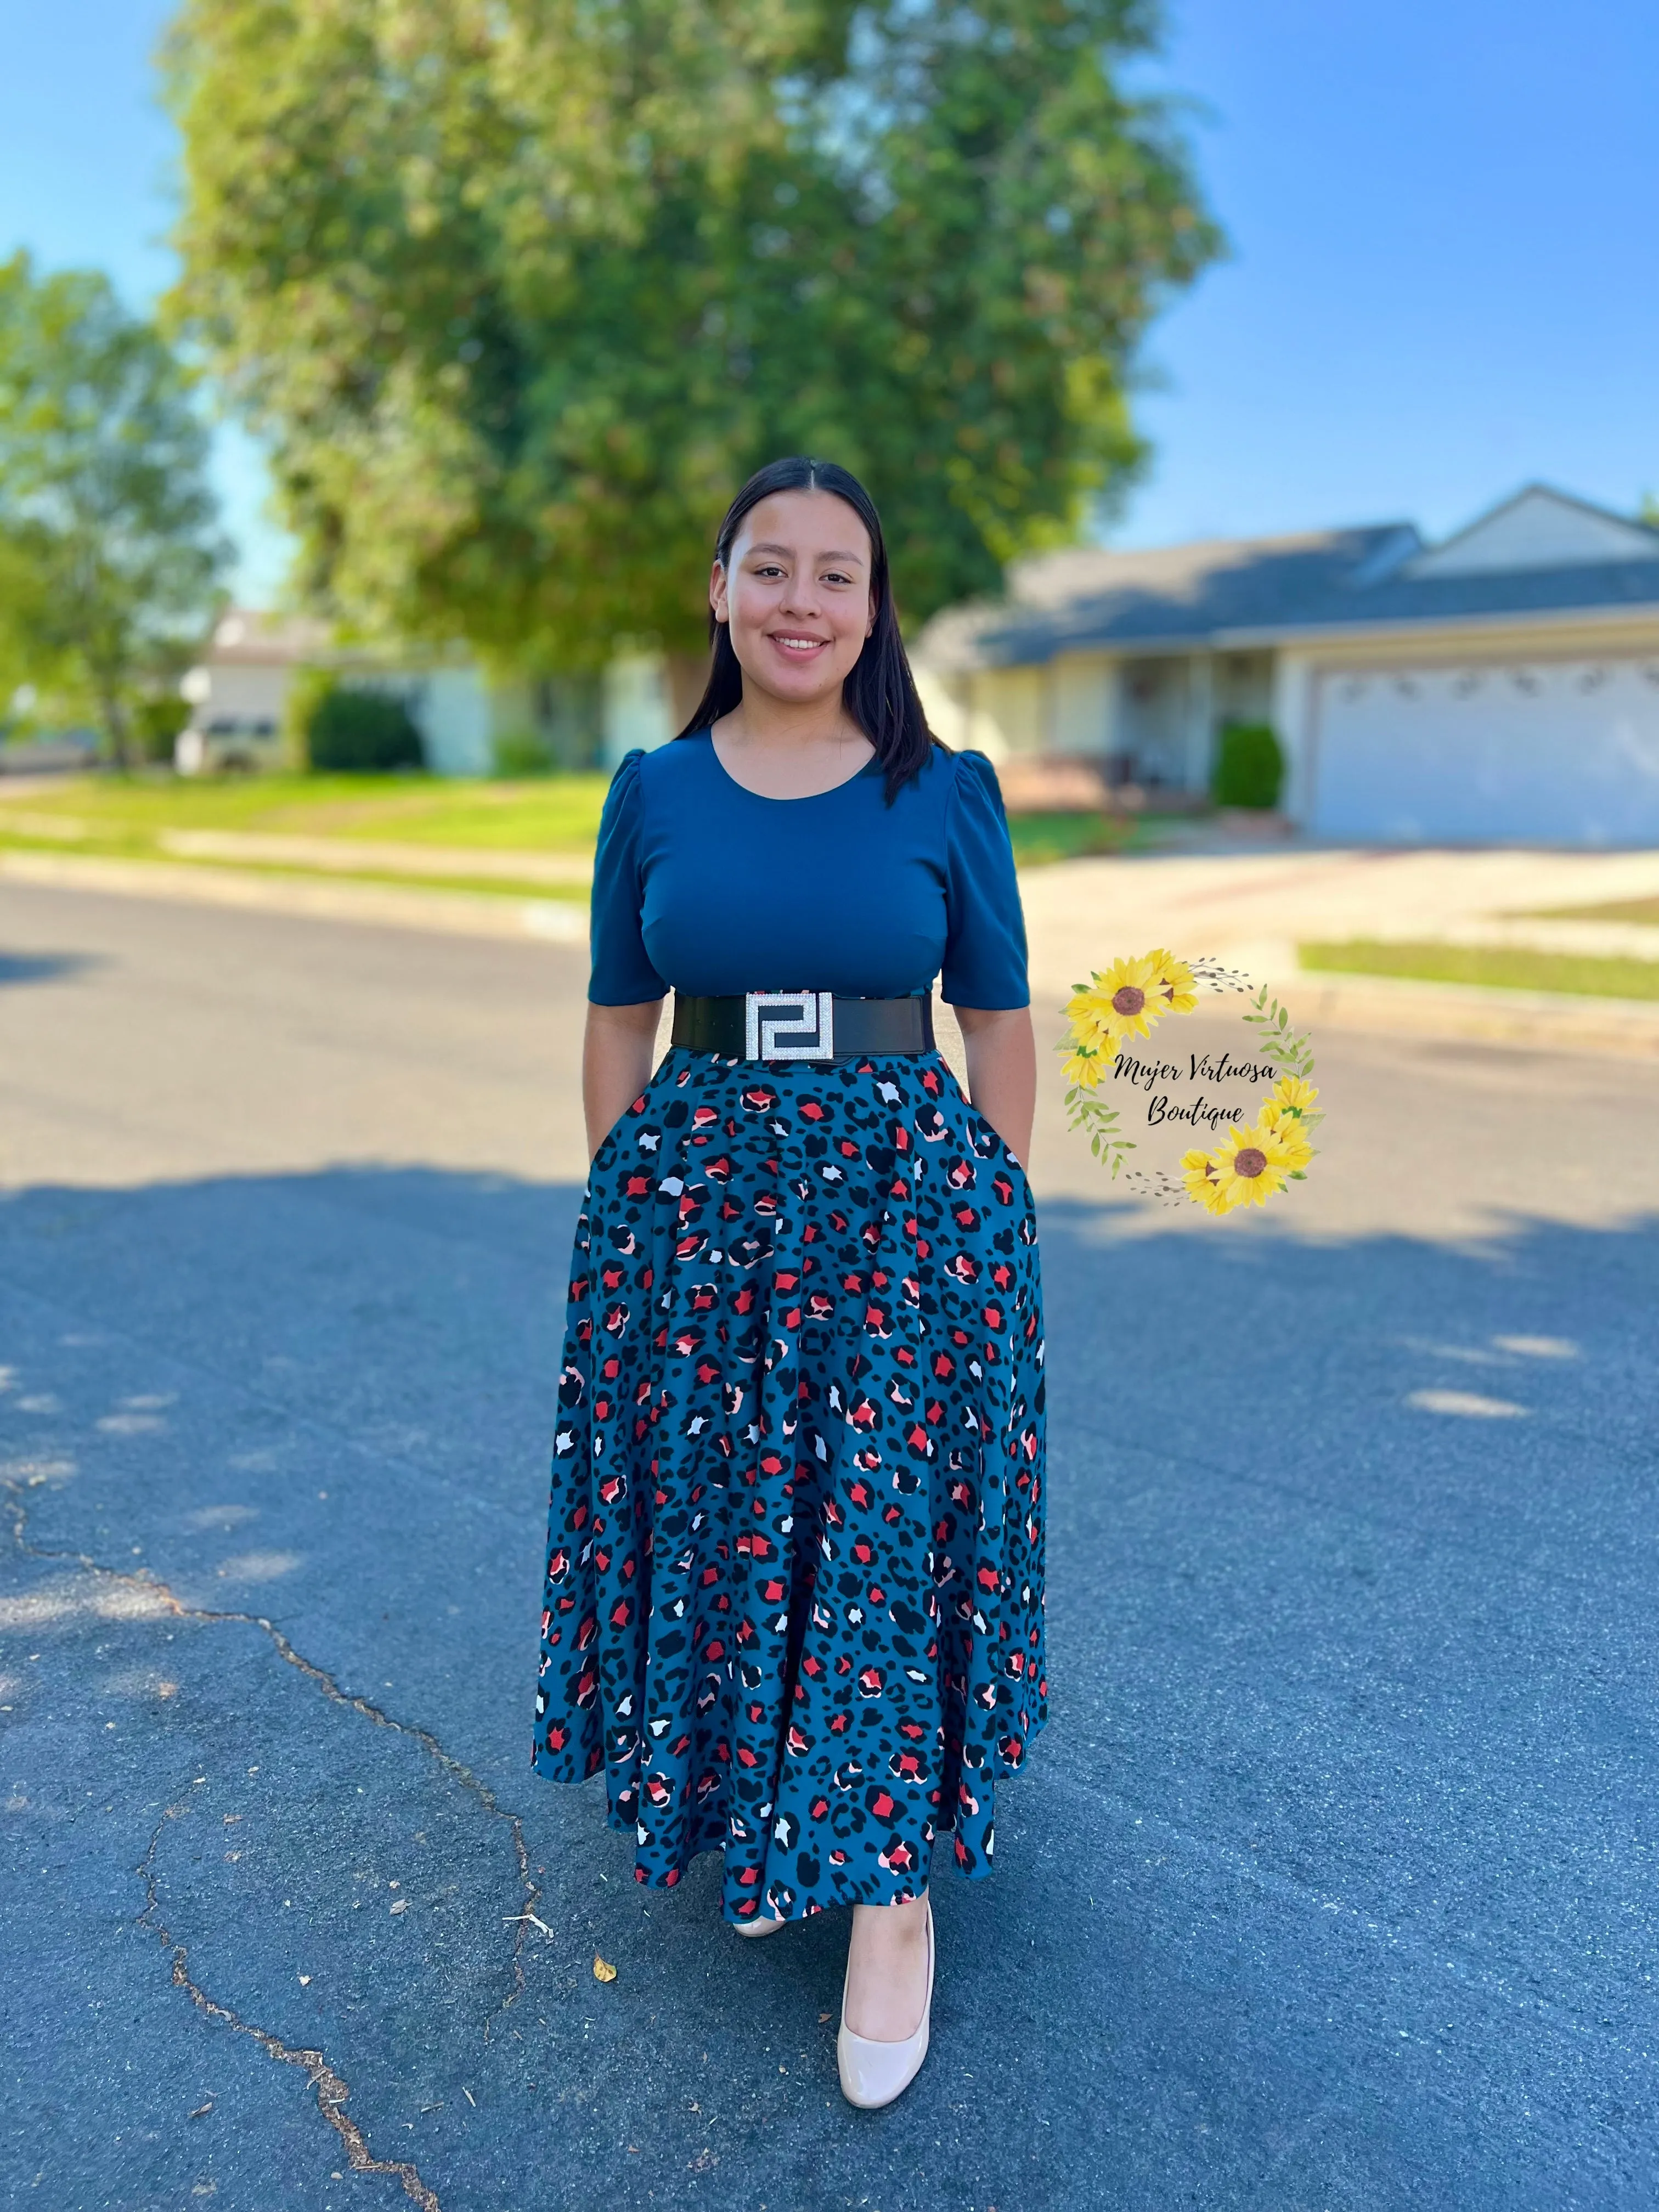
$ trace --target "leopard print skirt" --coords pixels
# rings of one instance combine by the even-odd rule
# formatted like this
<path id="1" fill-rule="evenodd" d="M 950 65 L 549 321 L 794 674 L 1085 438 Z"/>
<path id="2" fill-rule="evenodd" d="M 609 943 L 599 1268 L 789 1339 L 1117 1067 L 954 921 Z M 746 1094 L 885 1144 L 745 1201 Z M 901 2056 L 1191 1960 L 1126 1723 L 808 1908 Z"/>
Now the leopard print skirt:
<path id="1" fill-rule="evenodd" d="M 533 1764 L 547 1778 L 577 1783 L 605 1769 L 611 1824 L 635 1832 L 638 1880 L 672 1887 L 700 1850 L 722 1846 L 726 1917 L 799 1917 L 837 1903 L 890 1903 L 921 1893 L 941 1832 L 970 1878 L 990 1870 L 996 1781 L 1018 1769 L 1045 1717 L 1043 1342 L 1035 1214 L 1024 1173 L 936 1054 L 816 1062 L 735 1061 L 674 1048 L 598 1152 L 577 1231 L 555 1449 Z"/>

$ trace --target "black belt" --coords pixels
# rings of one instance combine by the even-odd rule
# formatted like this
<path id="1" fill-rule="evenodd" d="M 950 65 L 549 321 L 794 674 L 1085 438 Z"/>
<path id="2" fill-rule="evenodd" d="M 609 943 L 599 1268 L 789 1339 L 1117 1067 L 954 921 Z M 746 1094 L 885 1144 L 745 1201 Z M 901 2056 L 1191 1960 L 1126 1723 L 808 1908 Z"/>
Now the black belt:
<path id="1" fill-rule="evenodd" d="M 916 1054 L 935 1051 L 931 994 L 885 1000 L 846 997 L 815 991 L 752 992 L 744 996 L 690 997 L 675 994 L 672 1042 L 676 1046 L 729 1058 L 823 1060 L 878 1054 Z"/>

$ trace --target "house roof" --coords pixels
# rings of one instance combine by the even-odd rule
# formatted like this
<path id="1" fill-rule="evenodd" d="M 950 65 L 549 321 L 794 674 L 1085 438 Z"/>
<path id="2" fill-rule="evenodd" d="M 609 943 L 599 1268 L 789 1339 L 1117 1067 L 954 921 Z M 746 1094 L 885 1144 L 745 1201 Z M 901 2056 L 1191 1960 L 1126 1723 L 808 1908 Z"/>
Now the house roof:
<path id="1" fill-rule="evenodd" d="M 1413 556 L 1406 567 L 1412 575 L 1437 577 L 1620 564 L 1659 558 L 1659 532 L 1546 485 L 1529 484 L 1443 542 Z"/>
<path id="2" fill-rule="evenodd" d="M 1541 486 L 1528 486 L 1438 546 L 1427 546 L 1413 524 L 1395 522 L 1267 539 L 1211 541 L 1135 553 L 1080 548 L 1012 564 L 1004 601 L 945 611 L 918 639 L 918 659 L 945 672 L 1043 663 L 1063 652 L 1096 648 L 1121 653 L 1224 644 L 1264 646 L 1310 630 L 1435 624 L 1506 617 L 1659 608 L 1659 532 Z"/>
<path id="3" fill-rule="evenodd" d="M 398 674 L 428 671 L 435 667 L 468 665 L 464 647 L 447 652 L 427 645 L 343 639 L 329 623 L 305 615 L 233 606 L 221 616 L 201 658 L 205 666 L 280 668 L 311 665 Z"/>
<path id="4" fill-rule="evenodd" d="M 210 665 L 288 665 L 308 661 L 328 652 L 331 635 L 326 624 L 313 618 L 237 607 L 228 610 L 218 620 L 204 657 Z"/>

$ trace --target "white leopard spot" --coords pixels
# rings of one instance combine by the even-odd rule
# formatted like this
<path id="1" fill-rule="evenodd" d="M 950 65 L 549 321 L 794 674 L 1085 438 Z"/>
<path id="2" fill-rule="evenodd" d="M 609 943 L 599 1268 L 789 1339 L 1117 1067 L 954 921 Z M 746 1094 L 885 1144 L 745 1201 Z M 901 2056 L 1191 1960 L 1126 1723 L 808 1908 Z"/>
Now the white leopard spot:
<path id="1" fill-rule="evenodd" d="M 1528 1409 L 1513 1401 L 1460 1390 L 1429 1389 L 1412 1392 L 1405 1402 L 1416 1409 L 1455 1417 L 1489 1419 L 1525 1416 Z"/>

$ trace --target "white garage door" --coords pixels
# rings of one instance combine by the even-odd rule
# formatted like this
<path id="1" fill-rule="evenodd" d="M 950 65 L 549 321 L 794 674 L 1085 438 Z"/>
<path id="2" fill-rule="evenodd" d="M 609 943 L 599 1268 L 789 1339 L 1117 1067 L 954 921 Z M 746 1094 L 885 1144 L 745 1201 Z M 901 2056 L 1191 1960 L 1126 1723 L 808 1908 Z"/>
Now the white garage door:
<path id="1" fill-rule="evenodd" d="M 1659 843 L 1659 659 L 1620 659 L 1320 673 L 1315 708 L 1310 822 L 1320 835 L 1371 841 L 1498 841 L 1591 845 Z"/>

